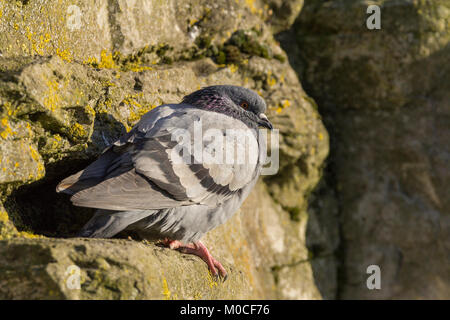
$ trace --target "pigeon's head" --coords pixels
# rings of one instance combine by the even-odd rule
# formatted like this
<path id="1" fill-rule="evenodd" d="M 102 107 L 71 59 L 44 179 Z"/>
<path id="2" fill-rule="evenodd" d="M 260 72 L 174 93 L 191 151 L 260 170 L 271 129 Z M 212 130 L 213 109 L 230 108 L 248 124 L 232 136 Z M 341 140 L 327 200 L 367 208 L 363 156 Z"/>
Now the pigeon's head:
<path id="1" fill-rule="evenodd" d="M 255 92 L 249 89 L 238 86 L 226 85 L 217 85 L 215 86 L 210 86 L 194 92 L 183 98 L 183 102 L 197 107 L 230 115 L 243 121 L 252 127 L 256 127 L 260 126 L 273 129 L 273 127 L 264 112 L 265 112 L 267 107 L 265 101 Z"/>

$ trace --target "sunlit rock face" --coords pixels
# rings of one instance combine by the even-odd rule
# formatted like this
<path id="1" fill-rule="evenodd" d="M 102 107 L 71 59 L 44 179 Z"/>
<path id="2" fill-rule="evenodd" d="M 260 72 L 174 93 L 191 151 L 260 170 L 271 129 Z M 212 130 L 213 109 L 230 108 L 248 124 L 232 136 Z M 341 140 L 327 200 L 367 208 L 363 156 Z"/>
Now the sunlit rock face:
<path id="1" fill-rule="evenodd" d="M 21 298 L 196 299 L 317 299 L 330 296 L 318 283 L 336 284 L 335 264 L 320 265 L 327 255 L 319 250 L 310 251 L 311 245 L 324 241 L 319 206 L 309 206 L 312 191 L 320 181 L 325 159 L 328 153 L 328 135 L 313 100 L 303 90 L 297 74 L 290 66 L 288 57 L 274 38 L 273 33 L 290 27 L 303 2 L 294 0 L 287 8 L 274 1 L 184 1 L 180 6 L 178 1 L 97 1 L 95 7 L 84 1 L 59 1 L 55 3 L 32 0 L 0 3 L 0 257 L 0 298 Z M 161 104 L 179 102 L 184 95 L 212 84 L 232 84 L 250 88 L 258 92 L 268 103 L 268 116 L 280 133 L 280 167 L 276 174 L 262 178 L 239 212 L 228 222 L 214 230 L 204 239 L 213 254 L 222 261 L 229 272 L 229 280 L 224 284 L 213 282 L 202 261 L 139 240 L 128 234 L 119 235 L 123 239 L 101 240 L 68 239 L 94 214 L 92 209 L 73 207 L 67 197 L 55 193 L 55 186 L 63 178 L 86 166 L 109 144 L 131 128 L 145 113 Z M 79 289 L 73 290 L 73 274 L 80 276 Z"/>
<path id="2" fill-rule="evenodd" d="M 367 29 L 367 1 L 292 0 L 184 1 L 96 1 L 95 6 L 85 1 L 0 1 L 0 240 L 0 298 L 213 299 L 450 298 L 448 262 L 450 243 L 448 140 L 450 73 L 448 61 L 450 32 L 448 1 L 370 1 L 381 8 L 381 29 Z M 134 234 L 122 233 L 115 239 L 68 239 L 93 215 L 93 209 L 73 207 L 67 197 L 54 193 L 58 181 L 81 169 L 98 156 L 107 145 L 129 130 L 146 112 L 164 103 L 178 103 L 184 95 L 214 83 L 245 86 L 258 92 L 268 102 L 268 116 L 280 133 L 280 167 L 275 175 L 262 177 L 244 204 L 231 220 L 206 235 L 204 242 L 230 273 L 225 284 L 213 282 L 201 260 L 139 240 Z M 369 265 L 379 265 L 381 273 L 381 290 L 369 290 L 366 282 Z M 78 285 L 72 276 L 78 274 L 80 281 Z"/>

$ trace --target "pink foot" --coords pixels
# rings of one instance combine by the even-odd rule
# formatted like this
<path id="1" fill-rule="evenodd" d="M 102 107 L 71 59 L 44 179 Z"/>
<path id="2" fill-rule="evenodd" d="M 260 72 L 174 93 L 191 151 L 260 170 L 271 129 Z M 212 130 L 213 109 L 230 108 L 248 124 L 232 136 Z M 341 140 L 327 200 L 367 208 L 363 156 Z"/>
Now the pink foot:
<path id="1" fill-rule="evenodd" d="M 211 274 L 214 278 L 218 278 L 220 276 L 224 282 L 227 278 L 227 273 L 221 263 L 212 257 L 205 245 L 199 241 L 194 243 L 188 244 L 184 244 L 177 240 L 172 240 L 166 239 L 162 241 L 166 245 L 171 249 L 178 250 L 183 253 L 196 255 L 202 259 L 206 263 Z"/>

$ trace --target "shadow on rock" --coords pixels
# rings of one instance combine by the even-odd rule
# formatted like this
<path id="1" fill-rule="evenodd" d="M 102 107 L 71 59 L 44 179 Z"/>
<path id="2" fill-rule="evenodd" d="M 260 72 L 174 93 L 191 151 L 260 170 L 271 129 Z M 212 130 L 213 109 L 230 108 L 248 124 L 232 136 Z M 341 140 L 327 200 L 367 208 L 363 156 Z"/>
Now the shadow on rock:
<path id="1" fill-rule="evenodd" d="M 81 170 L 91 163 L 104 149 L 126 131 L 124 125 L 108 114 L 98 114 L 95 120 L 93 133 L 87 147 L 84 151 L 69 152 L 63 159 L 45 164 L 46 174 L 44 178 L 30 184 L 20 186 L 7 197 L 4 204 L 12 222 L 19 231 L 30 231 L 36 234 L 52 237 L 69 237 L 74 235 L 91 217 L 95 210 L 90 208 L 76 207 L 71 204 L 69 195 L 56 193 L 56 187 L 61 180 Z"/>

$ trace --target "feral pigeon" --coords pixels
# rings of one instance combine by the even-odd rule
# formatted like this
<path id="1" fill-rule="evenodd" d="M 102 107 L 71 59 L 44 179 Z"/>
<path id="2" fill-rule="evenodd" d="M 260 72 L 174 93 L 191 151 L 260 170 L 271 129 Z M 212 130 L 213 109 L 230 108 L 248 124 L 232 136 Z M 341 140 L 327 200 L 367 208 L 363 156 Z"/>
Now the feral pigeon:
<path id="1" fill-rule="evenodd" d="M 212 257 L 199 239 L 207 232 L 229 219 L 239 208 L 255 184 L 261 172 L 266 153 L 265 142 L 258 133 L 258 126 L 272 129 L 272 125 L 264 113 L 266 109 L 266 102 L 255 92 L 239 86 L 219 85 L 204 88 L 185 96 L 180 104 L 170 104 L 162 105 L 146 113 L 134 127 L 105 150 L 98 159 L 83 170 L 63 180 L 57 187 L 57 192 L 70 194 L 73 205 L 99 209 L 79 233 L 79 237 L 109 238 L 124 230 L 133 230 L 145 239 L 160 240 L 172 249 L 199 256 L 207 265 L 212 276 L 226 278 L 227 274 L 221 263 Z"/>

